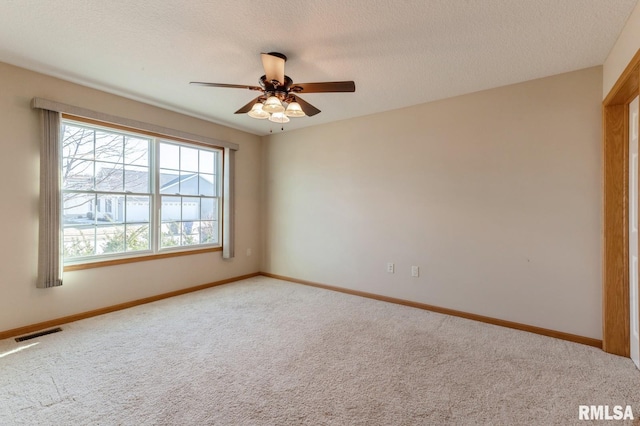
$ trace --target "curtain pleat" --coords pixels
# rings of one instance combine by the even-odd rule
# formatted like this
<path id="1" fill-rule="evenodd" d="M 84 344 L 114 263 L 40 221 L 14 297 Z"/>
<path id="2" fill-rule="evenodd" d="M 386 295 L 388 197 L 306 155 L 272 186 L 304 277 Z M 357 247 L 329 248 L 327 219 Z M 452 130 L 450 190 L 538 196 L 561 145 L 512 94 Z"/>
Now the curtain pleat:
<path id="1" fill-rule="evenodd" d="M 234 221 L 235 211 L 234 200 L 235 184 L 234 180 L 235 170 L 235 150 L 226 147 L 224 150 L 224 163 L 223 167 L 224 171 L 223 182 L 223 222 L 222 255 L 223 259 L 233 259 L 235 250 L 234 245 Z"/>
<path id="2" fill-rule="evenodd" d="M 61 233 L 60 164 L 61 147 L 60 143 L 60 113 L 55 111 L 41 110 L 42 136 L 40 154 L 40 200 L 39 225 L 38 273 L 36 287 L 41 288 L 48 288 L 62 285 L 63 264 L 61 257 Z"/>

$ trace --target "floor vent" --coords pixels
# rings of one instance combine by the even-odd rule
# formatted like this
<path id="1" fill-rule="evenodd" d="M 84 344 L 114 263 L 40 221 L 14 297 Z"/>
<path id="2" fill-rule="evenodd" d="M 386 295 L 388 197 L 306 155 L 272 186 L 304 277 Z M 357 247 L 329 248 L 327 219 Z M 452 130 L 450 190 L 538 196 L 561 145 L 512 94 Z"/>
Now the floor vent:
<path id="1" fill-rule="evenodd" d="M 32 339 L 46 335 L 59 332 L 63 329 L 59 327 L 27 335 L 15 338 L 15 342 L 20 342 Z"/>

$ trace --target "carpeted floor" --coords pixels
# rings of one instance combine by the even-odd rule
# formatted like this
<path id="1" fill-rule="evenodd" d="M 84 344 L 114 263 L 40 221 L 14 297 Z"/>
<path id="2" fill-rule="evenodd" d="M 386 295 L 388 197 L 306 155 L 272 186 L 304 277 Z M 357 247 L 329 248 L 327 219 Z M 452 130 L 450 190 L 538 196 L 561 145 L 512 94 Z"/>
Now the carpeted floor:
<path id="1" fill-rule="evenodd" d="M 607 354 L 599 349 L 527 333 L 406 307 L 280 281 L 259 277 L 64 325 L 63 332 L 20 343 L 8 339 L 0 342 L 0 425 L 211 425 L 413 425 L 482 424 L 505 425 L 594 424 L 578 420 L 578 405 L 631 405 L 636 419 L 640 414 L 640 373 L 628 359 Z M 636 422 L 606 422 L 610 424 L 640 424 Z"/>

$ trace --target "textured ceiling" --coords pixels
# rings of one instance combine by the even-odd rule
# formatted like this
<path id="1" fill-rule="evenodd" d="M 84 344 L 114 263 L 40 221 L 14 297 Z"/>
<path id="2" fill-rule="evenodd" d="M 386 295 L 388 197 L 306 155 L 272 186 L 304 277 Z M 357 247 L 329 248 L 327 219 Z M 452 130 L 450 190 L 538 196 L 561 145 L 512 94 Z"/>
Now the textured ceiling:
<path id="1" fill-rule="evenodd" d="M 260 2 L 253 0 L 0 0 L 0 61 L 48 74 L 257 134 L 280 131 L 279 126 L 232 113 L 257 95 L 250 90 L 189 86 L 189 80 L 254 85 L 263 73 L 259 52 L 279 51 L 287 55 L 286 73 L 296 82 L 355 80 L 356 93 L 308 94 L 302 97 L 323 111 L 317 116 L 292 119 L 284 131 L 403 107 L 602 64 L 638 0 L 341 0 L 307 1 L 293 0 Z"/>

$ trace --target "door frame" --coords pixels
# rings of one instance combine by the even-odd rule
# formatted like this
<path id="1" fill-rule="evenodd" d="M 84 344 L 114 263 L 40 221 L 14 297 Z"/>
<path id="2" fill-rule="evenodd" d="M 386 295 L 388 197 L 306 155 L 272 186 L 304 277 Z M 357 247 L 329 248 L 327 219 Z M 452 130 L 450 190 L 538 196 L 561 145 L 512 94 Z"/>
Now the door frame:
<path id="1" fill-rule="evenodd" d="M 638 50 L 618 79 L 603 102 L 602 114 L 603 138 L 602 144 L 603 162 L 602 174 L 603 194 L 603 207 L 602 211 L 603 223 L 602 233 L 603 279 L 603 351 L 627 357 L 630 356 L 630 307 L 628 244 L 628 185 L 629 103 L 640 94 L 639 86 L 640 80 L 640 50 Z"/>

